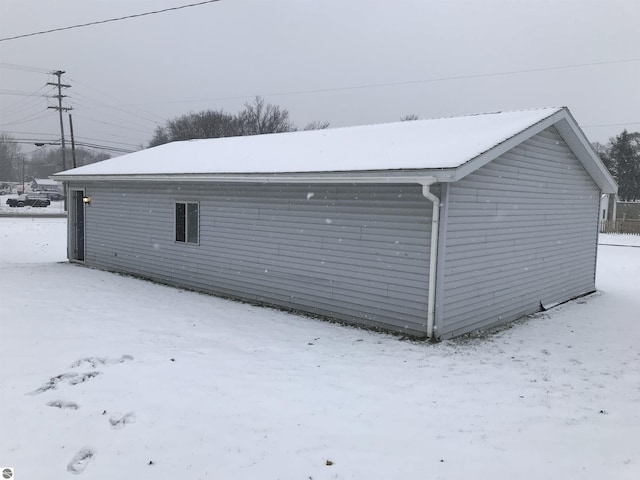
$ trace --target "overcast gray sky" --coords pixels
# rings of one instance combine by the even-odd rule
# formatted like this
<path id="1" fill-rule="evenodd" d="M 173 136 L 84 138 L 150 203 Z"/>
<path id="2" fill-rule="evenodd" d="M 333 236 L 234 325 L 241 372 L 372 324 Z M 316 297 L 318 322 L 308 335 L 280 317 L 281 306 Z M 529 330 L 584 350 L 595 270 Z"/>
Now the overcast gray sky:
<path id="1" fill-rule="evenodd" d="M 222 0 L 214 3 L 137 18 L 0 42 L 0 131 L 8 131 L 16 138 L 54 141 L 59 135 L 59 122 L 54 101 L 42 95 L 55 95 L 48 70 L 64 70 L 63 82 L 72 86 L 65 90 L 64 106 L 71 106 L 76 138 L 85 142 L 129 149 L 149 142 L 157 125 L 185 112 L 219 108 L 234 114 L 256 95 L 289 110 L 293 122 L 300 126 L 314 120 L 329 121 L 333 127 L 394 121 L 411 112 L 425 118 L 484 112 L 567 105 L 591 141 L 603 142 L 624 129 L 640 131 L 640 0 Z M 195 3 L 202 0 L 0 0 L 0 39 L 8 37 Z M 32 145 L 24 144 L 24 151 L 32 150 Z"/>

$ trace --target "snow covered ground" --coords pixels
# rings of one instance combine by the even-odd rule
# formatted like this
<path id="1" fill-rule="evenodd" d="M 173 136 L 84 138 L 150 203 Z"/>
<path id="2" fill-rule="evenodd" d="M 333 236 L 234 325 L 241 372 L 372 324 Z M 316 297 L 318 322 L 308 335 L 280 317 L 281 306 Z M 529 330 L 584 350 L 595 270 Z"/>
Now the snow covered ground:
<path id="1" fill-rule="evenodd" d="M 598 258 L 598 292 L 491 334 L 430 345 L 233 302 L 66 263 L 64 218 L 0 218 L 0 467 L 14 467 L 16 480 L 76 478 L 91 479 L 490 479 L 640 479 L 640 247 L 640 237 L 602 235 Z"/>

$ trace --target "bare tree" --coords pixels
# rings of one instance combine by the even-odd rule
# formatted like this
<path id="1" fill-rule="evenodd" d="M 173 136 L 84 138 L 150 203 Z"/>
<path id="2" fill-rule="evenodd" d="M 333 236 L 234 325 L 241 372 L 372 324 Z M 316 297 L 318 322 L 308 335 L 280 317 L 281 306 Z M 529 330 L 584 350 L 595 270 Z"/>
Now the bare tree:
<path id="1" fill-rule="evenodd" d="M 191 112 L 168 121 L 162 126 L 157 127 L 149 146 L 152 147 L 173 141 L 263 134 L 289 132 L 298 130 L 290 120 L 288 110 L 265 102 L 261 97 L 257 97 L 251 102 L 245 104 L 245 108 L 235 115 L 226 113 L 222 110 L 208 110 L 195 113 Z M 316 121 L 310 123 L 303 128 L 306 130 L 329 128 L 329 123 Z"/>
<path id="2" fill-rule="evenodd" d="M 208 110 L 195 113 L 192 112 L 168 121 L 164 126 L 157 127 L 149 146 L 151 147 L 174 141 L 235 136 L 239 135 L 238 128 L 238 121 L 233 115 L 225 113 L 223 110 Z"/>
<path id="3" fill-rule="evenodd" d="M 159 126 L 155 128 L 153 137 L 149 143 L 149 147 L 153 147 L 167 143 L 171 142 L 172 140 L 168 131 L 168 124 L 163 126 Z"/>
<path id="4" fill-rule="evenodd" d="M 237 115 L 241 135 L 256 135 L 270 133 L 278 133 L 294 131 L 295 127 L 291 122 L 289 118 L 289 113 L 287 109 L 283 109 L 276 105 L 268 104 L 260 97 L 256 97 L 252 103 L 245 103 L 245 109 Z"/>
<path id="5" fill-rule="evenodd" d="M 400 121 L 410 121 L 419 120 L 419 115 L 412 113 L 410 114 L 408 114 L 400 118 Z"/>
<path id="6" fill-rule="evenodd" d="M 306 131 L 309 130 L 318 130 L 325 129 L 329 128 L 330 124 L 329 122 L 321 121 L 313 121 L 309 123 L 302 129 Z"/>

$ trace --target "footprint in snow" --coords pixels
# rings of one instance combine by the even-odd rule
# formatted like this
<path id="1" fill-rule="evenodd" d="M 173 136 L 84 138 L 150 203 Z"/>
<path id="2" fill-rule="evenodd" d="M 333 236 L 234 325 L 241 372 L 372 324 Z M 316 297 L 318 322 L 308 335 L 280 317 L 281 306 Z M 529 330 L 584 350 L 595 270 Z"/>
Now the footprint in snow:
<path id="1" fill-rule="evenodd" d="M 68 471 L 75 474 L 79 474 L 83 472 L 86 468 L 90 460 L 94 457 L 96 452 L 92 448 L 85 447 L 78 452 L 67 466 Z"/>
<path id="2" fill-rule="evenodd" d="M 27 394 L 32 395 L 39 394 L 54 389 L 56 389 L 56 385 L 63 380 L 67 380 L 76 376 L 78 374 L 72 373 L 64 373 L 57 376 L 49 378 L 50 380 L 34 391 Z"/>
<path id="3" fill-rule="evenodd" d="M 79 384 L 96 377 L 102 373 L 98 371 L 93 371 L 91 372 L 84 373 L 82 374 L 78 374 L 68 380 L 69 385 L 75 385 Z"/>
<path id="4" fill-rule="evenodd" d="M 72 373 L 64 373 L 50 378 L 50 380 L 34 391 L 27 394 L 33 395 L 43 393 L 49 390 L 56 389 L 59 382 L 64 381 L 71 385 L 76 385 L 84 382 L 101 374 L 98 370 L 82 374 Z M 71 368 L 76 368 L 86 364 L 94 368 L 100 365 L 108 365 L 127 362 L 134 359 L 133 355 L 124 354 L 119 358 L 95 357 L 86 357 L 78 360 L 71 364 Z"/>
<path id="5" fill-rule="evenodd" d="M 132 411 L 124 415 L 119 414 L 112 416 L 109 420 L 109 422 L 114 429 L 122 429 L 125 425 L 130 423 L 134 423 L 136 419 L 135 415 Z"/>
<path id="6" fill-rule="evenodd" d="M 118 358 L 96 357 L 86 357 L 78 360 L 71 364 L 71 368 L 76 368 L 82 366 L 83 364 L 87 364 L 94 368 L 100 365 L 110 365 L 124 362 L 133 360 L 133 356 L 125 354 Z"/>
<path id="7" fill-rule="evenodd" d="M 63 381 L 73 386 L 79 384 L 96 377 L 102 373 L 98 371 L 94 371 L 81 374 L 73 373 L 64 373 L 49 379 L 50 380 L 34 391 L 28 393 L 28 395 L 34 395 L 43 393 L 57 388 L 57 384 Z"/>
<path id="8" fill-rule="evenodd" d="M 54 400 L 56 401 L 51 401 L 47 403 L 47 406 L 56 407 L 56 408 L 65 409 L 70 409 L 77 410 L 79 407 L 79 405 L 73 402 L 69 402 L 60 400 Z"/>

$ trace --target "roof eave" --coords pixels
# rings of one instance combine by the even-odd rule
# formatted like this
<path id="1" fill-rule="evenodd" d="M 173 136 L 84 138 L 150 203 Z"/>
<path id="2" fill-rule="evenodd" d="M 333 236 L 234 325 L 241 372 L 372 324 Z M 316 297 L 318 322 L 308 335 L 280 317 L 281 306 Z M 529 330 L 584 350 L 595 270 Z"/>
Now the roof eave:
<path id="1" fill-rule="evenodd" d="M 354 172 L 319 172 L 315 173 L 229 174 L 146 174 L 94 175 L 66 175 L 56 174 L 52 178 L 60 182 L 75 182 L 79 181 L 90 182 L 109 182 L 120 181 L 127 182 L 131 181 L 144 182 L 197 182 L 242 183 L 307 183 L 311 184 L 320 183 L 342 183 L 346 184 L 363 183 L 377 184 L 400 183 L 409 183 L 430 184 L 441 181 L 450 181 L 451 174 L 443 170 L 386 170 L 384 171 Z"/>

